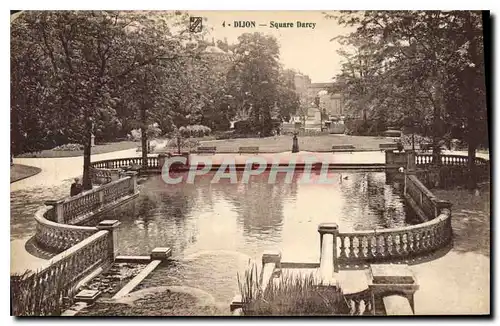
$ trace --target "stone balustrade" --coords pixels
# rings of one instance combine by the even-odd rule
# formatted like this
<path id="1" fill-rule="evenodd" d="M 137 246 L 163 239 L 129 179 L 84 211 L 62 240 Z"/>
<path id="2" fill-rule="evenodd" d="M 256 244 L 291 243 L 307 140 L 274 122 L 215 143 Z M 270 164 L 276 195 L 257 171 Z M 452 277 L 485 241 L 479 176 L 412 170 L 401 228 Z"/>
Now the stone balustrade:
<path id="1" fill-rule="evenodd" d="M 98 231 L 98 227 L 93 227 L 77 225 L 93 220 L 100 214 L 138 195 L 136 176 L 137 172 L 128 172 L 126 177 L 112 182 L 89 191 L 84 192 L 76 196 L 57 201 L 52 201 L 45 203 L 50 206 L 43 207 L 36 212 L 35 216 L 35 220 L 37 224 L 36 229 L 35 239 L 40 246 L 52 251 L 59 252 L 63 251 L 73 246 Z"/>
<path id="2" fill-rule="evenodd" d="M 418 179 L 416 175 L 408 174 L 405 178 L 404 193 L 406 198 L 411 198 L 410 205 L 415 203 L 418 206 L 413 208 L 417 211 L 417 214 L 422 213 L 418 211 L 420 210 L 424 212 L 421 214 L 420 218 L 425 221 L 432 219 L 440 214 L 440 210 L 439 212 L 438 209 L 447 207 L 448 209 L 452 206 L 439 203 L 439 199 Z"/>
<path id="3" fill-rule="evenodd" d="M 373 294 L 368 288 L 360 292 L 347 294 L 344 295 L 344 296 L 350 309 L 350 315 L 374 315 L 373 304 Z"/>
<path id="4" fill-rule="evenodd" d="M 120 169 L 127 168 L 133 166 L 142 166 L 142 157 L 134 157 L 130 158 L 122 158 L 106 160 L 93 162 L 91 164 L 92 167 L 98 169 Z M 147 157 L 147 168 L 152 169 L 162 169 L 159 165 L 158 157 Z"/>
<path id="5" fill-rule="evenodd" d="M 130 175 L 115 181 L 103 185 L 91 190 L 83 192 L 76 196 L 66 198 L 52 203 L 55 208 L 53 220 L 61 224 L 75 225 L 83 222 L 90 216 L 109 206 L 117 201 L 129 196 L 133 196 L 137 191 L 135 172 L 129 172 Z"/>
<path id="6" fill-rule="evenodd" d="M 36 229 L 35 239 L 40 246 L 51 251 L 61 252 L 68 249 L 94 234 L 99 230 L 95 227 L 78 226 L 55 223 L 46 218 L 49 215 L 53 213 L 54 209 L 52 206 L 44 206 L 35 213 Z"/>
<path id="7" fill-rule="evenodd" d="M 59 301 L 63 298 L 71 298 L 81 284 L 80 283 L 96 270 L 99 268 L 104 268 L 112 263 L 114 258 L 114 238 L 117 234 L 111 229 L 98 231 L 95 227 L 92 235 L 86 235 L 84 239 L 52 258 L 41 270 L 37 271 L 30 275 L 25 279 L 19 279 L 17 275 L 12 276 L 13 280 L 16 284 L 16 292 L 13 298 L 13 312 L 16 316 L 29 314 L 32 309 L 29 302 L 36 305 L 34 300 L 42 300 L 47 303 L 43 305 L 41 315 L 51 314 Z M 32 291 L 36 291 L 36 298 L 33 297 Z M 24 302 L 18 306 L 17 302 Z"/>
<path id="8" fill-rule="evenodd" d="M 338 249 L 338 259 L 340 263 L 351 264 L 381 260 L 405 259 L 411 257 L 434 251 L 448 245 L 452 238 L 451 217 L 451 203 L 437 199 L 414 175 L 408 174 L 405 178 L 405 193 L 410 202 L 416 203 L 415 208 L 426 222 L 414 225 L 391 229 L 371 230 L 348 232 L 339 232 L 336 238 Z"/>
<path id="9" fill-rule="evenodd" d="M 466 167 L 468 164 L 468 157 L 461 155 L 441 155 L 441 161 L 442 165 L 447 166 L 462 166 Z M 431 164 L 433 161 L 433 154 L 416 154 L 415 159 L 417 167 L 420 167 Z M 475 165 L 480 166 L 488 165 L 489 161 L 483 158 L 477 157 L 475 159 Z"/>
<path id="10" fill-rule="evenodd" d="M 367 231 L 360 231 L 345 233 L 339 233 L 337 240 L 339 248 L 339 252 L 338 259 L 340 263 L 349 264 L 363 262 L 369 262 L 388 259 L 395 260 L 415 256 L 433 251 L 443 247 L 451 241 L 452 234 L 451 227 L 451 216 L 448 210 L 443 210 L 442 214 L 438 217 L 430 221 L 416 225 L 409 226 L 401 228 Z"/>

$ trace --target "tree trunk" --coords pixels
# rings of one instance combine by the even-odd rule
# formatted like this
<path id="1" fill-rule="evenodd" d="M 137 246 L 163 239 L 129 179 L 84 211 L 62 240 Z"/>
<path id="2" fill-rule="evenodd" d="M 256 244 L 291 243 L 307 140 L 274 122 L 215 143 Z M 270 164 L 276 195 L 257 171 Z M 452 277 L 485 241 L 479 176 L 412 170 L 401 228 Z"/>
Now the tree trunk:
<path id="1" fill-rule="evenodd" d="M 444 107 L 444 101 L 442 85 L 442 80 L 440 71 L 439 70 L 435 72 L 435 91 L 433 119 L 433 164 L 437 166 L 441 166 L 441 158 L 440 151 L 441 153 L 440 145 L 440 141 L 442 137 L 443 130 L 442 119 L 442 110 Z"/>
<path id="2" fill-rule="evenodd" d="M 468 172 L 467 181 L 467 187 L 470 191 L 477 188 L 477 176 L 475 166 L 476 150 L 476 146 L 474 141 L 469 141 L 468 148 L 468 163 L 467 174 Z"/>
<path id="3" fill-rule="evenodd" d="M 91 159 L 91 145 L 92 127 L 92 123 L 90 119 L 86 123 L 85 137 L 83 142 L 84 148 L 84 157 L 83 174 L 83 178 L 82 182 L 83 190 L 88 190 L 92 189 L 92 182 L 90 173 Z"/>
<path id="4" fill-rule="evenodd" d="M 145 170 L 146 167 L 147 169 L 148 146 L 147 131 L 147 125 L 146 108 L 142 106 L 141 111 L 141 137 L 142 157 L 142 166 Z"/>

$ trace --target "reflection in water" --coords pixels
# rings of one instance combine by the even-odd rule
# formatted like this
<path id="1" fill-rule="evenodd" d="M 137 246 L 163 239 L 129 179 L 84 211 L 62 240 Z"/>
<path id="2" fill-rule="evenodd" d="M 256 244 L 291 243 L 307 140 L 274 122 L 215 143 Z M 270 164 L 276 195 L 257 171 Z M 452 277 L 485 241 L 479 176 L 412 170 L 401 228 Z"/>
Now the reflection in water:
<path id="1" fill-rule="evenodd" d="M 260 255 L 264 250 L 276 248 L 293 253 L 297 259 L 317 259 L 316 246 L 309 244 L 317 242 L 317 224 L 324 222 L 338 222 L 341 231 L 395 227 L 412 223 L 412 213 L 406 210 L 400 192 L 386 183 L 385 172 L 329 172 L 330 184 L 305 184 L 300 182 L 301 173 L 296 172 L 294 182 L 285 182 L 285 173 L 279 173 L 276 183 L 268 184 L 269 173 L 251 177 L 249 184 L 240 183 L 232 184 L 226 178 L 217 183 L 211 183 L 213 174 L 195 178 L 195 184 L 166 185 L 159 175 L 152 177 L 140 186 L 140 195 L 138 199 L 111 212 L 106 218 L 118 218 L 122 223 L 119 233 L 120 254 L 147 254 L 155 247 L 172 247 L 174 257 L 184 257 L 206 250 L 228 250 L 240 252 L 254 257 Z"/>

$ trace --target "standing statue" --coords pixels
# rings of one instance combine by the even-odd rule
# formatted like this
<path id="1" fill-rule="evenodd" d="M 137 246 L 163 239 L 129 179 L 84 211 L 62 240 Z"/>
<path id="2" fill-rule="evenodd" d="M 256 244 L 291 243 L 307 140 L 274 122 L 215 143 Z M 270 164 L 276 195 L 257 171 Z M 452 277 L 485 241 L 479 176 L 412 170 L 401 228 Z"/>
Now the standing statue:
<path id="1" fill-rule="evenodd" d="M 294 132 L 293 137 L 292 153 L 296 153 L 299 152 L 298 140 L 297 136 L 297 132 Z"/>

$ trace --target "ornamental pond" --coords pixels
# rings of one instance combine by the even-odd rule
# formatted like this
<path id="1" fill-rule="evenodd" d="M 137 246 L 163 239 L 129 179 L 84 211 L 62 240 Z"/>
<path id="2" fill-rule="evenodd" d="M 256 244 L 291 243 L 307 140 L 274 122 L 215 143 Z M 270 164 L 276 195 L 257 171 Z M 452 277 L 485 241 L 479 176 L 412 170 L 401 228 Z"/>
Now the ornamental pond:
<path id="1" fill-rule="evenodd" d="M 402 183 L 390 180 L 385 172 L 363 171 L 328 171 L 328 178 L 335 181 L 325 184 L 310 184 L 298 182 L 285 182 L 284 174 L 279 173 L 276 182 L 269 184 L 267 172 L 250 178 L 249 183 L 232 183 L 223 179 L 216 183 L 211 182 L 213 175 L 196 179 L 195 183 L 166 184 L 160 175 L 154 175 L 142 180 L 139 186 L 140 194 L 138 198 L 106 214 L 106 219 L 117 219 L 122 222 L 118 230 L 119 255 L 148 255 L 154 247 L 171 247 L 173 255 L 170 264 L 157 270 L 144 281 L 140 288 L 152 286 L 180 286 L 211 296 L 219 306 L 227 306 L 238 290 L 237 273 L 241 274 L 248 265 L 249 260 L 259 261 L 263 251 L 276 249 L 282 251 L 283 261 L 319 262 L 319 238 L 316 227 L 323 222 L 336 222 L 341 232 L 353 230 L 368 230 L 399 227 L 419 223 L 413 211 L 404 204 Z M 294 178 L 301 178 L 300 173 L 296 173 Z"/>

